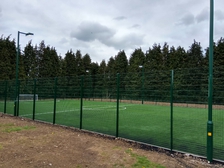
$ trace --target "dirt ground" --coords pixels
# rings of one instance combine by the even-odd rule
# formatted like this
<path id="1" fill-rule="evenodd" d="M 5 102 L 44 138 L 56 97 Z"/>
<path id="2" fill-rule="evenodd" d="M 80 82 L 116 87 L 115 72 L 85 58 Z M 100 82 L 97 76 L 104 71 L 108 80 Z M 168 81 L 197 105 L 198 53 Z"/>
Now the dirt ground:
<path id="1" fill-rule="evenodd" d="M 186 167 L 191 168 L 192 167 L 202 168 L 207 167 L 224 168 L 224 165 L 220 164 L 221 163 L 208 164 L 206 160 L 200 159 L 187 154 L 174 154 L 161 150 L 150 150 L 142 149 L 141 145 L 123 140 L 73 129 L 39 122 L 10 116 L 0 113 L 0 167 L 9 168 L 49 167 L 80 168 L 88 167 L 92 168 L 135 167 L 139 167 L 143 168 L 150 167 L 160 167 L 175 168 Z"/>

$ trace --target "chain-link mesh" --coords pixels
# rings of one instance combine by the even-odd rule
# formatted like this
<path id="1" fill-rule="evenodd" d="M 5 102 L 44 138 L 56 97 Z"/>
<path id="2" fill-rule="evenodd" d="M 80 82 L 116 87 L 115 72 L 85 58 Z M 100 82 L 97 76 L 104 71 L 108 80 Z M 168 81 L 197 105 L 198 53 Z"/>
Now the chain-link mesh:
<path id="1" fill-rule="evenodd" d="M 181 151 L 206 156 L 206 147 L 208 112 L 208 69 L 198 68 L 196 69 L 187 69 L 175 70 L 173 74 L 169 71 L 156 71 L 136 73 L 118 74 L 105 74 L 93 76 L 88 75 L 80 76 L 30 80 L 20 80 L 18 88 L 18 96 L 16 96 L 15 88 L 15 81 L 0 81 L 0 111 L 3 112 L 6 108 L 6 113 L 14 115 L 16 111 L 14 106 L 17 102 L 18 113 L 17 115 L 34 119 L 78 128 L 134 140 L 174 150 Z M 224 112 L 224 91 L 223 87 L 224 81 L 224 67 L 214 68 L 213 103 L 214 143 L 214 158 L 224 160 Z"/>
<path id="2" fill-rule="evenodd" d="M 206 82 L 207 80 L 207 73 L 204 72 L 204 69 L 189 69 L 187 70 L 176 70 L 174 74 L 174 99 L 173 126 L 174 124 L 173 137 L 174 149 L 187 152 L 192 153 L 199 155 L 206 156 L 206 125 L 208 112 L 207 108 L 207 104 L 206 100 L 208 91 L 207 90 L 208 86 Z"/>
<path id="3" fill-rule="evenodd" d="M 16 90 L 15 88 L 16 84 L 15 86 L 15 81 L 11 80 L 13 81 L 7 81 L 7 86 L 6 93 L 7 91 L 6 98 L 6 111 L 8 114 L 12 114 L 13 115 L 15 111 L 15 102 L 17 99 L 15 91 Z"/>
<path id="4" fill-rule="evenodd" d="M 23 116 L 28 118 L 32 118 L 33 116 L 33 102 L 34 80 L 20 80 L 19 91 L 18 98 L 19 96 L 19 109 L 18 114 L 19 116 Z M 21 96 L 22 95 L 24 96 Z"/>
<path id="5" fill-rule="evenodd" d="M 170 113 L 169 104 L 165 103 L 170 93 L 170 72 L 165 72 L 159 71 L 155 73 L 148 73 L 140 74 L 136 73 L 130 74 L 122 74 L 121 77 L 120 91 L 121 99 L 120 107 L 119 128 L 119 136 L 141 142 L 147 143 L 168 148 L 170 147 Z"/>
<path id="6" fill-rule="evenodd" d="M 224 67 L 216 67 L 218 68 L 214 68 L 213 78 L 214 82 L 213 86 L 214 90 L 213 96 L 214 94 L 213 101 L 213 113 L 214 133 L 213 142 L 214 142 L 213 146 L 214 148 L 213 153 L 214 151 L 214 158 L 221 159 L 219 160 L 224 160 L 224 117 Z"/>
<path id="7" fill-rule="evenodd" d="M 5 98 L 6 94 L 5 96 L 6 81 L 0 81 L 0 112 L 4 112 L 4 104 Z"/>
<path id="8" fill-rule="evenodd" d="M 35 110 L 35 118 L 36 120 L 40 120 L 48 122 L 53 122 L 53 115 L 54 105 L 55 87 L 55 82 L 54 78 L 50 78 L 52 79 L 38 79 L 36 82 L 36 93 L 38 96 L 38 101 L 35 102 L 36 109 Z"/>
<path id="9" fill-rule="evenodd" d="M 55 102 L 57 106 L 56 111 L 56 123 L 58 124 L 76 127 L 77 128 L 79 128 L 80 120 L 80 105 L 81 89 L 80 77 L 61 77 L 60 79 L 59 77 L 56 84 L 57 86 L 56 90 L 57 94 L 57 101 Z"/>
<path id="10" fill-rule="evenodd" d="M 102 75 L 90 76 L 86 76 L 84 79 L 83 93 L 84 91 L 83 100 L 83 129 L 89 130 L 115 136 L 116 132 L 116 122 L 115 124 L 116 118 L 116 101 L 117 85 L 117 81 L 116 83 L 117 78 L 116 75 L 106 74 Z"/>

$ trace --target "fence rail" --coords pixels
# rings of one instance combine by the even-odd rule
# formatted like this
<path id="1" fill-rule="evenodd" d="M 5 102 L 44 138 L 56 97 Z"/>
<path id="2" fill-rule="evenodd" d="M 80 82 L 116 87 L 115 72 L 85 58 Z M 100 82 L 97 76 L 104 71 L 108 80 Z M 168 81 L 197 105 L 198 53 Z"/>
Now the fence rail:
<path id="1" fill-rule="evenodd" d="M 206 131 L 208 111 L 208 73 L 206 69 L 184 69 L 186 70 L 164 71 L 155 71 L 148 73 L 112 74 L 106 74 L 94 76 L 61 77 L 45 79 L 19 80 L 17 88 L 14 81 L 0 81 L 0 111 L 8 114 L 30 118 L 34 120 L 41 120 L 55 124 L 60 124 L 125 138 L 158 146 L 165 148 L 194 154 L 202 156 L 206 156 L 206 146 L 207 131 Z M 213 155 L 215 159 L 224 160 L 224 88 L 223 67 L 214 68 L 214 83 L 213 112 L 214 134 Z M 24 98 L 17 95 L 33 95 L 32 101 Z M 14 89 L 18 88 L 17 93 Z"/>

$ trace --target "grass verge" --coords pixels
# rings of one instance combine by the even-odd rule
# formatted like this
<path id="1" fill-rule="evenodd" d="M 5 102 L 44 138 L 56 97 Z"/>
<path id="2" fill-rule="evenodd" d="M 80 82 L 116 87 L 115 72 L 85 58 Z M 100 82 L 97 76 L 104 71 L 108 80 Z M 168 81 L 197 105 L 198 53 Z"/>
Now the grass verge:
<path id="1" fill-rule="evenodd" d="M 134 168 L 164 168 L 164 167 L 160 165 L 149 161 L 145 156 L 141 156 L 135 153 L 134 154 L 132 148 L 130 148 L 125 151 L 125 152 L 135 159 L 136 159 L 136 163 L 135 163 L 131 166 Z"/>

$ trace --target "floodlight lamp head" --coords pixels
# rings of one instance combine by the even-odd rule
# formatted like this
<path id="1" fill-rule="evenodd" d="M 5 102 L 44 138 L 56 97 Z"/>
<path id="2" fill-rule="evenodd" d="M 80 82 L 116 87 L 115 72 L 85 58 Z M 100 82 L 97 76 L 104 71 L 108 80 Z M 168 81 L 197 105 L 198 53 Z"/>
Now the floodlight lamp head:
<path id="1" fill-rule="evenodd" d="M 139 68 L 143 68 L 143 65 L 139 65 Z"/>
<path id="2" fill-rule="evenodd" d="M 30 35 L 34 35 L 34 34 L 29 32 L 29 33 L 24 34 L 27 36 Z"/>

